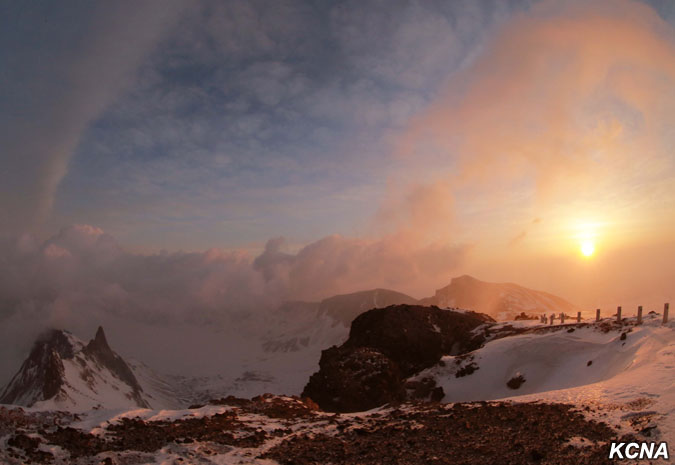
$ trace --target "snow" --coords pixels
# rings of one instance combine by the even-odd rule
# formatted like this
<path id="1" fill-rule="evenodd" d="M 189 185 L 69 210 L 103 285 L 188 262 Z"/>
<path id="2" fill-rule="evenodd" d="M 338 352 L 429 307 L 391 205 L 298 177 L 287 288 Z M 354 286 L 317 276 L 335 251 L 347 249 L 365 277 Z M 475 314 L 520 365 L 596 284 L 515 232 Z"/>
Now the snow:
<path id="1" fill-rule="evenodd" d="M 635 326 L 635 319 L 628 319 L 622 329 L 603 333 L 596 325 L 570 330 L 575 325 L 565 325 L 498 339 L 471 353 L 469 360 L 451 356 L 442 357 L 446 366 L 437 366 L 421 372 L 415 378 L 432 376 L 445 391 L 444 402 L 487 400 L 539 401 L 572 403 L 581 406 L 589 405 L 601 409 L 603 420 L 614 426 L 622 426 L 631 414 L 653 414 L 654 421 L 658 426 L 656 433 L 665 440 L 675 443 L 675 322 L 662 325 L 660 315 L 647 315 L 643 325 Z M 479 368 L 470 375 L 457 378 L 455 374 L 461 365 L 468 362 L 476 364 Z M 520 373 L 526 380 L 518 390 L 508 388 L 506 382 Z M 624 341 L 620 334 L 629 330 Z"/>
<path id="2" fill-rule="evenodd" d="M 486 342 L 483 347 L 469 354 L 443 357 L 444 366 L 438 365 L 423 371 L 413 378 L 433 377 L 444 390 L 444 403 L 484 400 L 507 400 L 517 402 L 562 402 L 577 405 L 587 415 L 629 433 L 629 422 L 640 418 L 653 427 L 653 440 L 675 441 L 675 320 L 664 326 L 659 314 L 646 314 L 642 325 L 636 325 L 635 318 L 627 318 L 620 327 L 611 320 L 604 320 L 599 324 L 586 319 L 584 324 L 547 325 L 531 320 L 501 322 L 491 328 L 511 326 L 521 333 Z M 107 424 L 136 417 L 146 421 L 170 421 L 187 418 L 199 418 L 229 411 L 238 407 L 210 405 L 194 409 L 186 409 L 188 404 L 228 395 L 250 398 L 261 393 L 299 394 L 310 375 L 317 370 L 321 350 L 344 341 L 348 334 L 348 329 L 328 316 L 311 311 L 285 320 L 283 314 L 265 340 L 280 341 L 308 337 L 308 343 L 289 351 L 268 351 L 260 344 L 259 350 L 242 356 L 236 370 L 215 376 L 189 377 L 163 375 L 136 361 L 128 362 L 143 390 L 143 396 L 152 408 L 138 408 L 129 397 L 131 388 L 106 369 L 89 360 L 63 360 L 66 384 L 63 396 L 38 403 L 26 411 L 65 410 L 84 413 L 72 426 L 94 434 L 101 434 Z M 272 464 L 274 461 L 255 459 L 263 450 L 232 448 L 209 455 L 209 461 L 216 464 L 245 463 Z M 255 414 L 241 414 L 246 423 L 267 431 L 285 427 L 282 421 Z M 152 455 L 156 463 L 172 463 L 180 456 L 170 445 Z M 298 432 L 308 432 L 317 427 L 329 435 L 331 427 L 319 421 L 312 424 L 297 424 Z M 506 382 L 521 373 L 526 381 L 517 389 L 509 389 Z M 205 444 L 181 445 L 181 455 L 188 449 L 198 457 Z M 472 374 L 456 377 L 457 370 L 469 364 L 479 367 Z M 589 441 L 578 436 L 569 443 L 574 447 L 585 447 Z M 347 417 L 366 417 L 380 409 L 343 415 Z M 85 344 L 70 335 L 77 353 Z M 264 450 L 273 447 L 277 438 L 265 443 Z M 605 333 L 600 326 L 615 325 Z M 91 376 L 80 376 L 85 369 Z"/>

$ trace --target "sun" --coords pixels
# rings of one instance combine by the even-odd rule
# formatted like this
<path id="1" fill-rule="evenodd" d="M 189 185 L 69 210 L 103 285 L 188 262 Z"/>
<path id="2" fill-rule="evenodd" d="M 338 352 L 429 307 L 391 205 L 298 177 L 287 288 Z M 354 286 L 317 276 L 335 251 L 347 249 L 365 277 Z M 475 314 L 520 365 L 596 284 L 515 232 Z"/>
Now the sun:
<path id="1" fill-rule="evenodd" d="M 590 240 L 584 240 L 581 244 L 580 248 L 581 252 L 584 257 L 590 257 L 594 254 L 595 250 L 595 246 L 593 242 Z"/>

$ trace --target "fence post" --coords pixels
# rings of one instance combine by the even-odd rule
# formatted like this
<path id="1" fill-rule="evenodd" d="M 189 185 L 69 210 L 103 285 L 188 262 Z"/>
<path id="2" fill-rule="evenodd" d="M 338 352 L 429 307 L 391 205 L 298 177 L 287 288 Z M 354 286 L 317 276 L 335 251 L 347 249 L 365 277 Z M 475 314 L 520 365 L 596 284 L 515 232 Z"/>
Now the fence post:
<path id="1" fill-rule="evenodd" d="M 600 321 L 600 309 L 598 309 L 600 308 L 596 309 L 596 322 L 599 321 Z"/>
<path id="2" fill-rule="evenodd" d="M 639 325 L 642 324 L 642 320 L 643 308 L 642 306 L 638 306 L 637 320 L 637 324 Z"/>
<path id="3" fill-rule="evenodd" d="M 554 324 L 555 314 L 553 314 L 555 313 L 551 314 L 550 319 L 550 324 L 552 325 Z"/>
<path id="4" fill-rule="evenodd" d="M 617 309 L 617 322 L 621 323 L 621 314 L 622 310 L 621 306 L 618 306 Z"/>
<path id="5" fill-rule="evenodd" d="M 581 321 L 581 312 L 579 312 L 581 311 L 577 312 L 577 323 L 580 323 Z"/>
<path id="6" fill-rule="evenodd" d="M 663 324 L 665 324 L 668 322 L 669 304 L 670 303 L 665 303 L 664 306 L 663 320 Z"/>
<path id="7" fill-rule="evenodd" d="M 561 324 L 564 324 L 565 320 L 565 316 L 564 312 L 561 312 L 560 315 Z"/>

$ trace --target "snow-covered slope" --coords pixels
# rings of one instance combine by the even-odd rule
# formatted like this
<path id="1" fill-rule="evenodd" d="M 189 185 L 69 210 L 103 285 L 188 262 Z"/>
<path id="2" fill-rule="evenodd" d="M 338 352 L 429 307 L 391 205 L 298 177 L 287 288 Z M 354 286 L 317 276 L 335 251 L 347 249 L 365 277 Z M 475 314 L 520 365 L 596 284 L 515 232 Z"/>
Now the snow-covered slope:
<path id="1" fill-rule="evenodd" d="M 498 320 L 508 320 L 523 312 L 527 314 L 556 313 L 564 312 L 569 315 L 575 316 L 580 309 L 560 297 L 544 292 L 530 289 L 511 283 L 490 283 L 479 280 L 467 275 L 452 279 L 449 285 L 436 291 L 433 297 L 426 298 L 419 301 L 423 305 L 436 305 L 442 308 L 448 307 L 468 309 L 487 314 Z"/>
<path id="2" fill-rule="evenodd" d="M 661 315 L 649 314 L 642 325 L 636 325 L 636 319 L 625 319 L 622 324 L 607 319 L 597 323 L 554 326 L 533 326 L 522 329 L 522 333 L 491 341 L 472 353 L 459 357 L 447 356 L 442 359 L 444 363 L 419 373 L 415 378 L 433 377 L 444 390 L 444 402 L 505 399 L 558 401 L 584 405 L 603 406 L 624 415 L 641 415 L 647 409 L 658 425 L 664 437 L 675 441 L 675 321 L 663 326 Z"/>
<path id="3" fill-rule="evenodd" d="M 73 411 L 82 411 L 94 408 L 124 408 L 161 406 L 162 402 L 156 400 L 151 392 L 145 392 L 129 365 L 109 347 L 102 328 L 99 328 L 94 339 L 86 344 L 67 331 L 59 330 L 51 330 L 36 341 L 29 356 L 4 390 L 0 398 L 0 403 L 32 406 L 43 409 L 63 409 Z"/>

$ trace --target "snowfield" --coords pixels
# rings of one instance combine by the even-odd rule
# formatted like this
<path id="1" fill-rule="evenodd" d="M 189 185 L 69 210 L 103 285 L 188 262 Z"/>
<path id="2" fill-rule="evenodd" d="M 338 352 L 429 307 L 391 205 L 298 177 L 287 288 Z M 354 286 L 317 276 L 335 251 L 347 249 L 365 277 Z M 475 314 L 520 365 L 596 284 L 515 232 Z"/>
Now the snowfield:
<path id="1" fill-rule="evenodd" d="M 561 402 L 602 408 L 605 417 L 620 425 L 619 419 L 649 416 L 650 422 L 658 426 L 652 433 L 675 445 L 675 321 L 663 326 L 661 314 L 646 315 L 643 324 L 638 326 L 635 318 L 626 318 L 621 325 L 610 319 L 589 323 L 549 326 L 532 323 L 520 324 L 523 333 L 491 341 L 470 354 L 458 357 L 447 356 L 442 359 L 444 366 L 436 366 L 422 372 L 414 378 L 433 377 L 445 391 L 443 402 L 462 402 L 482 400 L 497 400 Z M 456 377 L 457 370 L 470 364 L 478 368 L 469 375 Z M 507 386 L 508 381 L 520 375 L 525 380 L 519 388 L 513 389 Z"/>
<path id="2" fill-rule="evenodd" d="M 30 408 L 0 407 L 0 463 L 101 463 L 144 463 L 277 464 L 291 458 L 297 463 L 374 463 L 379 454 L 389 454 L 406 463 L 454 463 L 444 450 L 462 455 L 462 448 L 452 449 L 459 440 L 484 454 L 499 454 L 501 449 L 512 458 L 523 454 L 523 463 L 545 456 L 544 463 L 561 464 L 582 457 L 578 463 L 605 463 L 608 441 L 625 436 L 647 441 L 667 441 L 673 448 L 675 431 L 675 321 L 663 326 L 661 314 L 648 314 L 640 326 L 633 317 L 619 323 L 609 319 L 551 326 L 530 320 L 495 324 L 497 336 L 475 351 L 459 356 L 444 356 L 438 365 L 418 373 L 411 380 L 432 377 L 445 393 L 442 404 L 417 403 L 382 407 L 371 411 L 340 415 L 316 411 L 317 406 L 294 397 L 265 396 L 252 400 L 230 398 L 191 408 L 125 408 L 75 409 L 79 414 L 54 411 L 69 405 L 40 402 Z M 183 379 L 179 387 L 136 361 L 131 366 L 149 400 L 177 406 L 190 401 L 200 380 Z M 317 350 L 310 341 L 306 349 L 269 353 L 260 371 L 286 372 L 282 383 L 294 393 L 307 379 L 307 369 L 316 365 L 306 357 Z M 115 390 L 115 379 L 97 381 L 98 395 L 113 399 L 125 393 Z M 325 325 L 315 335 L 319 340 L 342 339 L 345 330 Z M 252 376 L 251 386 L 277 388 L 279 379 L 266 382 Z M 83 386 L 69 386 L 69 396 L 86 392 Z M 220 378 L 220 390 L 235 385 L 230 378 Z M 234 394 L 245 395 L 246 381 L 241 382 Z M 482 463 L 480 454 L 466 459 L 465 463 Z M 410 447 L 411 436 L 421 445 Z M 294 362 L 299 364 L 295 373 L 290 369 Z M 523 450 L 510 450 L 514 443 Z"/>

